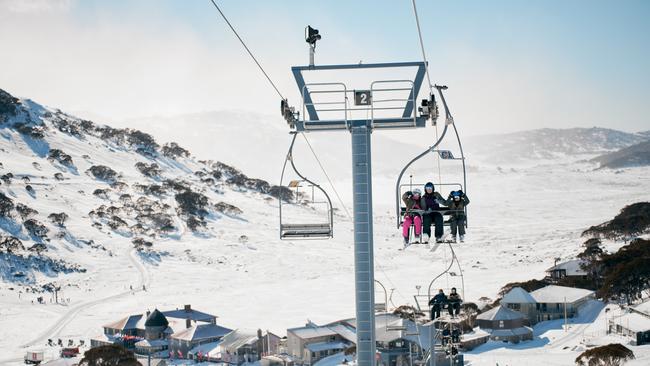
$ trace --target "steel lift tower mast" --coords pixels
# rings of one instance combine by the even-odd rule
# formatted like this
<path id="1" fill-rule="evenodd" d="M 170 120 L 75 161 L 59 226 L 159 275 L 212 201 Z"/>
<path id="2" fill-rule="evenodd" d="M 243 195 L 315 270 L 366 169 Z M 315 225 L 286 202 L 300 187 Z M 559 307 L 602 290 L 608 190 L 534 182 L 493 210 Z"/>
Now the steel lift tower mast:
<path id="1" fill-rule="evenodd" d="M 435 121 L 437 114 L 434 96 L 422 100 L 420 108 L 414 107 L 426 71 L 425 62 L 410 62 L 366 64 L 314 65 L 315 42 L 321 38 L 316 29 L 307 26 L 305 37 L 310 46 L 310 66 L 295 66 L 291 69 L 302 97 L 303 106 L 301 114 L 289 105 L 286 99 L 281 102 L 281 111 L 293 132 L 316 132 L 349 131 L 351 135 L 353 184 L 355 289 L 357 329 L 357 358 L 359 366 L 375 366 L 374 268 L 373 251 L 372 179 L 371 150 L 371 132 L 378 129 L 408 129 L 425 127 L 428 120 Z M 337 80 L 328 82 L 306 83 L 303 74 L 321 71 L 338 71 L 345 70 L 360 71 L 370 69 L 393 70 L 400 69 L 415 69 L 415 76 L 411 79 L 389 79 L 373 81 L 362 90 L 347 88 L 346 84 Z M 354 118 L 355 113 L 358 117 L 365 114 L 365 118 Z M 326 75 L 337 75 L 330 72 Z"/>

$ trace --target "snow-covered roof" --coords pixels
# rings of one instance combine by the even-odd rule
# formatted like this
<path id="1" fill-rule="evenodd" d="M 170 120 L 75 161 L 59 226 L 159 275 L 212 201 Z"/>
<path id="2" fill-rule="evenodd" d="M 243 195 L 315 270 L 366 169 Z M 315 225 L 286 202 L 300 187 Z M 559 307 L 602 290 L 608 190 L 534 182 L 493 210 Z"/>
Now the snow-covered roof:
<path id="1" fill-rule="evenodd" d="M 329 327 L 325 326 L 320 326 L 310 325 L 308 326 L 295 328 L 287 329 L 287 332 L 291 332 L 297 336 L 303 339 L 335 335 L 337 333 Z"/>
<path id="2" fill-rule="evenodd" d="M 343 338 L 351 342 L 357 343 L 356 342 L 356 330 L 350 326 L 343 324 L 336 324 L 338 325 L 330 326 L 329 328 L 334 331 L 338 334 Z"/>
<path id="3" fill-rule="evenodd" d="M 564 303 L 565 301 L 568 303 L 573 303 L 579 300 L 594 294 L 594 291 L 585 289 L 551 285 L 550 285 L 532 292 L 529 294 L 539 303 Z"/>
<path id="4" fill-rule="evenodd" d="M 174 310 L 161 312 L 168 318 L 191 319 L 191 320 L 209 322 L 217 318 L 217 316 L 199 311 L 192 309 L 184 310 L 186 309 L 178 309 Z"/>
<path id="5" fill-rule="evenodd" d="M 182 340 L 191 341 L 211 338 L 222 337 L 233 331 L 231 329 L 212 324 L 196 324 L 188 328 L 187 328 L 173 334 L 171 337 L 175 339 Z"/>
<path id="6" fill-rule="evenodd" d="M 146 318 L 144 314 L 138 314 L 134 315 L 131 315 L 109 324 L 103 325 L 104 328 L 116 329 L 121 330 L 125 330 L 136 329 L 138 324 L 142 319 L 142 318 Z"/>
<path id="7" fill-rule="evenodd" d="M 500 305 L 483 313 L 477 316 L 477 319 L 484 320 L 492 321 L 503 320 L 510 320 L 521 319 L 525 316 L 516 311 L 507 308 Z"/>
<path id="8" fill-rule="evenodd" d="M 587 273 L 581 266 L 587 263 L 586 261 L 580 259 L 571 260 L 566 262 L 560 263 L 546 270 L 546 272 L 551 272 L 557 270 L 565 270 L 567 276 L 580 276 L 587 275 Z"/>
<path id="9" fill-rule="evenodd" d="M 536 303 L 535 299 L 526 291 L 520 287 L 513 287 L 509 292 L 505 294 L 500 303 L 520 303 L 518 304 L 525 303 Z"/>
<path id="10" fill-rule="evenodd" d="M 195 347 L 188 351 L 188 354 L 197 354 L 200 352 L 201 354 L 208 355 L 211 357 L 216 357 L 216 354 L 219 352 L 218 347 L 221 342 L 222 341 L 215 341 L 217 342 L 212 342 L 201 344 Z"/>
<path id="11" fill-rule="evenodd" d="M 355 355 L 345 355 L 345 352 L 340 352 L 335 354 L 331 355 L 320 360 L 313 364 L 313 366 L 334 366 L 341 365 L 345 362 L 351 362 L 355 359 Z"/>
<path id="12" fill-rule="evenodd" d="M 463 336 L 463 341 L 469 341 L 480 338 L 485 337 L 489 335 L 489 333 L 484 330 L 480 328 L 475 328 L 472 332 L 464 333 Z"/>
<path id="13" fill-rule="evenodd" d="M 308 351 L 314 352 L 318 352 L 328 350 L 334 350 L 338 349 L 342 350 L 348 348 L 349 344 L 346 342 L 337 341 L 339 342 L 319 342 L 306 345 L 306 348 L 310 350 Z"/>
<path id="14" fill-rule="evenodd" d="M 238 329 L 229 333 L 223 337 L 219 345 L 220 349 L 229 351 L 233 352 L 240 347 L 251 344 L 258 339 L 255 331 L 242 329 Z"/>
<path id="15" fill-rule="evenodd" d="M 632 312 L 613 319 L 609 321 L 615 324 L 620 325 L 625 328 L 634 332 L 641 332 L 650 331 L 650 318 L 643 315 L 636 313 Z"/>
<path id="16" fill-rule="evenodd" d="M 491 336 L 503 337 L 516 336 L 528 335 L 533 333 L 533 330 L 529 327 L 523 326 L 525 327 L 521 327 L 510 329 L 496 329 L 488 330 Z"/>

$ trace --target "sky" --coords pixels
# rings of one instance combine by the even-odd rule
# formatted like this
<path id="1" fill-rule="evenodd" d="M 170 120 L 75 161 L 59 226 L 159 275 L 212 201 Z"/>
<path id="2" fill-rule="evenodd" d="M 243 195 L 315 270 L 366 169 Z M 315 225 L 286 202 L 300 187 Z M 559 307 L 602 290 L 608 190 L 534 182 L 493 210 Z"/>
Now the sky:
<path id="1" fill-rule="evenodd" d="M 478 135 L 547 127 L 607 127 L 630 131 L 650 130 L 650 1 L 547 0 L 543 1 L 421 1 L 417 2 L 432 82 L 449 86 L 447 97 L 462 134 Z M 264 114 L 283 122 L 278 112 L 278 97 L 208 0 L 0 0 L 0 87 L 15 95 L 105 122 L 219 110 L 249 111 Z M 276 1 L 226 0 L 217 2 L 284 95 L 297 107 L 300 98 L 289 67 L 308 63 L 308 49 L 302 34 L 307 23 L 319 29 L 323 37 L 317 46 L 316 64 L 370 62 L 417 61 L 422 60 L 411 0 L 305 1 Z"/>

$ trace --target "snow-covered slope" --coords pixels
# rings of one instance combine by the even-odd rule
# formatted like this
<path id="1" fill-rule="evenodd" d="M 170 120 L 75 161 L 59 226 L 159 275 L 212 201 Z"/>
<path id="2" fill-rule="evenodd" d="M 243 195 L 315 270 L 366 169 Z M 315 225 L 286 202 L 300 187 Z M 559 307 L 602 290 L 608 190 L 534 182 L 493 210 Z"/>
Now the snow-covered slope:
<path id="1" fill-rule="evenodd" d="M 15 207 L 19 202 L 39 212 L 30 216 L 48 228 L 45 256 L 87 270 L 65 274 L 29 269 L 30 281 L 4 277 L 0 283 L 0 364 L 18 364 L 25 348 L 43 348 L 48 338 L 86 339 L 100 333 L 102 324 L 154 307 L 165 309 L 187 305 L 219 315 L 219 323 L 232 328 L 268 329 L 282 335 L 287 328 L 303 325 L 307 318 L 319 324 L 354 315 L 352 225 L 341 209 L 335 216 L 335 238 L 328 241 L 279 241 L 277 229 L 277 201 L 266 193 L 273 185 L 245 177 L 225 165 L 198 161 L 170 144 L 166 150 L 155 146 L 144 134 L 98 126 L 22 99 L 17 114 L 8 117 L 7 103 L 0 104 L 4 122 L 0 123 L 1 172 L 14 174 L 9 185 L 2 182 L 0 191 L 14 202 L 9 225 L 2 226 L 3 235 L 17 235 L 26 248 L 39 241 L 29 236 Z M 556 257 L 568 258 L 581 251 L 581 232 L 590 226 L 612 218 L 624 205 L 649 199 L 650 168 L 633 168 L 620 175 L 607 170 L 594 171 L 594 163 L 572 162 L 503 170 L 487 165 L 475 165 L 469 176 L 469 231 L 467 241 L 455 248 L 464 272 L 464 297 L 471 302 L 485 296 L 494 298 L 500 287 L 509 282 L 540 278 Z M 387 174 L 377 174 L 374 183 L 375 275 L 388 289 L 394 288 L 392 300 L 395 305 L 413 303 L 417 285 L 424 289 L 447 265 L 451 254 L 447 247 L 411 246 L 404 252 L 393 214 L 395 175 L 421 146 L 374 144 L 386 158 L 397 155 L 401 163 L 376 162 L 375 167 L 385 164 Z M 219 148 L 245 151 L 256 144 L 265 144 L 265 135 L 226 142 Z M 49 303 L 51 292 L 39 292 L 38 284 L 51 282 L 60 287 L 59 297 L 67 300 L 62 304 Z M 414 180 L 438 180 L 432 162 L 418 167 Z M 349 177 L 343 176 L 335 182 L 348 208 L 351 188 Z M 49 221 L 49 214 L 64 212 L 70 216 L 62 228 Z M 435 283 L 434 287 L 460 286 L 459 277 L 448 276 Z M 256 154 L 256 164 L 278 164 L 274 154 Z M 208 197 L 205 212 L 185 203 L 204 202 L 199 195 L 177 195 L 188 191 Z M 351 168 L 346 161 L 326 166 L 342 174 Z M 546 350 L 563 354 L 562 362 L 578 355 L 573 350 Z M 320 211 L 302 206 L 301 215 L 319 215 Z M 22 176 L 29 176 L 33 192 L 28 192 Z M 282 129 L 282 151 L 286 150 L 286 131 Z M 74 167 L 62 153 L 50 154 L 55 148 L 70 156 Z M 606 246 L 612 251 L 622 244 L 613 241 Z M 45 304 L 31 303 L 39 296 L 45 296 Z M 392 146 L 406 146 L 410 151 L 390 150 Z M 105 169 L 90 169 L 102 165 L 113 169 L 115 176 Z M 149 220 L 146 215 L 162 215 L 162 220 Z M 132 240 L 142 238 L 136 245 L 144 249 L 138 252 Z M 198 222 L 198 230 L 192 231 L 189 224 Z M 183 145 L 194 151 L 189 139 Z M 74 125 L 83 129 L 78 137 Z M 235 165 L 248 172 L 251 167 Z M 431 128 L 421 132 L 432 136 Z M 59 172 L 63 180 L 53 177 Z"/>
<path id="2" fill-rule="evenodd" d="M 154 243 L 169 240 L 177 241 L 186 233 L 207 238 L 215 236 L 222 221 L 241 220 L 245 210 L 239 209 L 251 201 L 272 202 L 271 193 L 280 193 L 279 189 L 262 180 L 248 178 L 235 168 L 219 162 L 197 161 L 183 148 L 173 143 L 161 146 L 147 134 L 137 130 L 113 128 L 94 124 L 39 105 L 29 100 L 18 100 L 0 89 L 0 207 L 0 256 L 0 278 L 6 282 L 30 285 L 30 291 L 49 289 L 59 273 L 83 273 L 96 267 L 96 259 L 80 253 L 90 252 L 94 256 L 111 258 L 115 251 L 137 248 L 143 253 L 155 252 Z M 226 199 L 226 193 L 234 196 Z"/>
<path id="3" fill-rule="evenodd" d="M 614 168 L 612 169 L 640 166 L 646 166 L 650 165 L 650 140 L 648 140 L 607 154 L 601 155 L 593 159 L 593 161 L 600 163 L 601 168 Z"/>
<path id="4" fill-rule="evenodd" d="M 500 135 L 476 136 L 467 139 L 467 144 L 473 147 L 469 149 L 475 157 L 482 162 L 498 164 L 527 162 L 531 160 L 536 161 L 540 159 L 560 159 L 567 158 L 573 160 L 580 158 L 592 157 L 607 152 L 615 151 L 638 143 L 646 139 L 644 136 L 610 129 L 593 127 L 595 128 L 543 129 L 525 131 Z"/>

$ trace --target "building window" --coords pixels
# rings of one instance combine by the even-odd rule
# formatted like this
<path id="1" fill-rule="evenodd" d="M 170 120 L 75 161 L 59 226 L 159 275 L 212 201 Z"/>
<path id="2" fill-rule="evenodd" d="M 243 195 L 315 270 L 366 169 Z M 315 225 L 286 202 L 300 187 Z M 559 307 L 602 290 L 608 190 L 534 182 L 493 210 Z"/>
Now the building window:
<path id="1" fill-rule="evenodd" d="M 504 328 L 504 322 L 505 321 L 501 320 L 499 322 L 499 328 Z"/>

